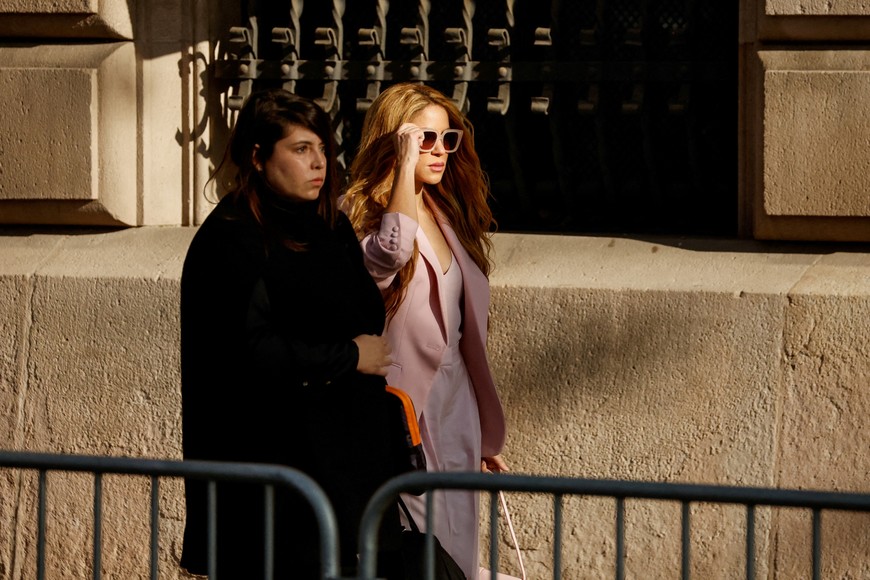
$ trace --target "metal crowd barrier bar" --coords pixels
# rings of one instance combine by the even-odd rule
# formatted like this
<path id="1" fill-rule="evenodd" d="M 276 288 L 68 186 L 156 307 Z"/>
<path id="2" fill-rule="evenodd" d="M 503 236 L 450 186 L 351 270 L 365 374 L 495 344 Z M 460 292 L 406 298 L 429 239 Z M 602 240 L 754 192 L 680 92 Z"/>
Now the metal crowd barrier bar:
<path id="1" fill-rule="evenodd" d="M 38 507 L 37 580 L 45 580 L 46 513 L 48 471 L 89 472 L 94 473 L 93 579 L 99 580 L 101 576 L 102 478 L 104 474 L 139 475 L 151 478 L 150 563 L 150 579 L 157 580 L 158 574 L 159 477 L 182 477 L 208 481 L 209 524 L 208 551 L 209 579 L 216 580 L 216 481 L 233 481 L 265 485 L 266 489 L 264 506 L 266 521 L 264 555 L 266 562 L 266 580 L 271 580 L 271 564 L 274 553 L 274 487 L 278 485 L 289 488 L 298 493 L 310 504 L 317 522 L 321 551 L 321 577 L 326 579 L 339 577 L 339 554 L 336 518 L 328 498 L 315 481 L 303 473 L 287 467 L 263 464 L 202 461 L 183 461 L 6 451 L 0 450 L 0 468 L 38 469 Z"/>
<path id="2" fill-rule="evenodd" d="M 760 506 L 805 508 L 812 510 L 812 580 L 821 580 L 821 510 L 843 510 L 870 513 L 870 493 L 853 493 L 674 483 L 666 483 L 473 473 L 418 473 L 402 475 L 387 482 L 372 497 L 363 515 L 359 535 L 360 561 L 358 580 L 375 580 L 378 526 L 387 507 L 395 502 L 400 491 L 418 493 L 439 489 L 453 489 L 490 491 L 490 508 L 495 508 L 498 501 L 497 491 L 543 493 L 553 495 L 554 529 L 553 579 L 561 579 L 562 501 L 564 495 L 604 496 L 616 499 L 616 579 L 625 579 L 624 504 L 625 498 L 679 501 L 682 505 L 681 540 L 681 579 L 690 579 L 690 503 L 745 504 L 747 511 L 746 544 L 746 580 L 755 580 L 755 507 Z M 490 570 L 498 570 L 497 524 L 498 508 L 490 510 Z M 430 533 L 427 544 L 428 580 L 433 578 L 431 562 L 434 544 Z M 432 529 L 431 493 L 427 498 L 427 529 Z"/>

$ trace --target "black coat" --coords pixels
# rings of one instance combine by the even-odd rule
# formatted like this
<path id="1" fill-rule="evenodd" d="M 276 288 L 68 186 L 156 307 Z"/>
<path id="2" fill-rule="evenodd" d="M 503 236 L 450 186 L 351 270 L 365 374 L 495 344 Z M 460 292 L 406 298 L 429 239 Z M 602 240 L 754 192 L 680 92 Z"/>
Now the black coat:
<path id="1" fill-rule="evenodd" d="M 294 203 L 267 195 L 263 197 L 262 214 L 268 237 L 246 205 L 225 197 L 203 223 L 188 249 L 181 280 L 181 344 L 184 458 L 256 462 L 289 465 L 310 474 L 327 493 L 338 518 L 343 562 L 354 562 L 359 518 L 373 490 L 397 472 L 396 459 L 402 439 L 401 426 L 382 377 L 357 373 L 358 349 L 352 339 L 361 334 L 382 334 L 385 317 L 382 297 L 366 270 L 353 228 L 342 213 L 333 230 L 316 213 L 314 203 Z M 236 484 L 218 484 L 218 571 L 222 578 L 262 577 L 262 488 Z M 294 493 L 280 493 L 276 504 L 276 577 L 299 578 L 318 570 L 316 530 L 312 516 Z M 193 572 L 206 573 L 206 499 L 204 482 L 186 481 L 187 511 L 182 566 Z M 388 512 L 381 540 L 389 545 L 398 537 L 397 515 Z M 304 244 L 304 250 L 291 250 L 284 242 L 287 237 Z"/>

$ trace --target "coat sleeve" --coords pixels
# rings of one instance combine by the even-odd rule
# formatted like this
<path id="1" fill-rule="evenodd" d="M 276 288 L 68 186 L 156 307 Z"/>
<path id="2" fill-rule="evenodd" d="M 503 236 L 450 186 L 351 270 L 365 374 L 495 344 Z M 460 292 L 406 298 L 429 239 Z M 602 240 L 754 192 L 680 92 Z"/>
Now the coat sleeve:
<path id="1" fill-rule="evenodd" d="M 272 314 L 270 301 L 264 280 L 260 278 L 254 286 L 248 308 L 246 324 L 246 338 L 252 361 L 257 367 L 259 372 L 269 375 L 279 384 L 293 384 L 306 385 L 311 382 L 327 383 L 348 373 L 356 370 L 359 354 L 356 343 L 352 340 L 326 344 L 309 344 L 297 339 L 290 338 L 280 331 L 272 322 L 275 318 Z"/>
<path id="2" fill-rule="evenodd" d="M 361 242 L 366 267 L 380 289 L 383 290 L 390 286 L 399 270 L 412 258 L 418 223 L 408 216 L 400 213 L 391 212 L 383 214 L 379 230 L 368 235 Z"/>

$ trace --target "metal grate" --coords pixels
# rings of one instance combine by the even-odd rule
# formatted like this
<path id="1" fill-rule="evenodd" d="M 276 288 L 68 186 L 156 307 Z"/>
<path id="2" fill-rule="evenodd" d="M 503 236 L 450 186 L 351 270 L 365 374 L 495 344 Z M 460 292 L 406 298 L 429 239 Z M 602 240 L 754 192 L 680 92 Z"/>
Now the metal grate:
<path id="1" fill-rule="evenodd" d="M 452 489 L 482 490 L 490 493 L 490 538 L 488 567 L 497 571 L 499 557 L 497 491 L 545 494 L 552 500 L 553 528 L 552 577 L 557 580 L 563 577 L 562 549 L 565 536 L 564 501 L 567 496 L 613 497 L 615 573 L 617 580 L 626 578 L 625 500 L 630 499 L 672 501 L 680 503 L 680 577 L 684 580 L 691 578 L 692 546 L 692 504 L 703 503 L 741 505 L 745 507 L 745 579 L 756 579 L 756 511 L 759 505 L 806 509 L 812 515 L 811 536 L 812 560 L 805 576 L 820 580 L 823 561 L 822 514 L 827 511 L 870 512 L 870 494 L 725 486 L 472 473 L 418 473 L 397 477 L 384 484 L 370 500 L 363 515 L 359 533 L 360 563 L 356 580 L 375 580 L 378 530 L 383 515 L 399 493 Z M 270 529 L 274 522 L 270 515 L 274 513 L 273 492 L 276 486 L 287 487 L 304 497 L 313 510 L 316 518 L 321 548 L 321 578 L 339 579 L 337 528 L 335 517 L 327 498 L 317 484 L 300 472 L 285 467 L 258 464 L 160 460 L 0 451 L 0 468 L 35 469 L 38 473 L 37 537 L 36 541 L 37 579 L 45 578 L 46 515 L 54 506 L 48 506 L 49 472 L 57 471 L 90 473 L 93 477 L 93 553 L 92 578 L 101 578 L 103 478 L 106 474 L 150 477 L 150 578 L 159 578 L 158 562 L 160 511 L 160 480 L 182 476 L 210 481 L 210 504 L 214 506 L 215 481 L 240 481 L 263 484 L 266 490 L 264 506 L 266 521 L 264 556 L 268 562 L 276 549 Z M 215 578 L 214 512 L 212 510 L 209 543 L 210 578 Z M 431 529 L 432 505 L 430 500 L 427 512 L 427 529 Z M 868 558 L 868 554 L 855 554 L 859 562 Z M 270 578 L 268 563 L 266 577 Z"/>
<path id="2" fill-rule="evenodd" d="M 149 578 L 156 580 L 159 576 L 160 479 L 183 477 L 208 481 L 208 563 L 209 577 L 216 580 L 216 506 L 217 482 L 244 482 L 263 485 L 266 528 L 264 532 L 264 560 L 265 580 L 271 580 L 274 551 L 274 527 L 275 487 L 286 488 L 302 497 L 311 507 L 319 529 L 311 531 L 319 534 L 322 578 L 335 578 L 339 577 L 337 526 L 335 515 L 325 494 L 317 484 L 304 473 L 285 467 L 247 463 L 158 460 L 112 457 L 0 451 L 0 468 L 20 468 L 38 471 L 38 489 L 36 570 L 37 580 L 44 580 L 46 572 L 46 546 L 48 501 L 49 471 L 89 473 L 93 475 L 93 558 L 91 567 L 93 580 L 100 580 L 102 572 L 103 477 L 107 474 L 134 475 L 150 477 L 150 553 Z M 0 527 L 5 527 L 8 522 L 0 522 Z"/>
<path id="3" fill-rule="evenodd" d="M 870 494 L 670 483 L 471 473 L 417 473 L 405 474 L 387 482 L 371 499 L 363 516 L 360 533 L 360 580 L 374 580 L 376 563 L 376 532 L 385 509 L 395 501 L 399 493 L 454 489 L 470 489 L 490 492 L 490 539 L 488 568 L 498 571 L 498 491 L 525 492 L 549 495 L 552 499 L 554 526 L 553 530 L 552 577 L 557 580 L 563 577 L 562 553 L 563 539 L 563 501 L 566 496 L 586 496 L 614 498 L 615 576 L 617 580 L 625 579 L 625 499 L 676 501 L 681 505 L 680 538 L 680 579 L 691 579 L 691 506 L 696 503 L 737 504 L 746 507 L 744 577 L 748 580 L 756 580 L 756 507 L 763 506 L 802 508 L 812 513 L 812 554 L 811 567 L 803 577 L 821 580 L 822 546 L 821 520 L 823 511 L 839 511 L 870 512 Z M 432 529 L 432 501 L 427 501 L 427 529 Z M 855 554 L 856 558 L 867 560 L 868 554 Z"/>
<path id="4" fill-rule="evenodd" d="M 427 82 L 451 96 L 475 125 L 480 156 L 491 181 L 494 211 L 503 231 L 540 231 L 736 235 L 737 227 L 737 3 L 684 0 L 511 0 L 479 2 L 464 0 L 389 2 L 385 0 L 242 2 L 239 25 L 228 32 L 233 49 L 215 63 L 215 75 L 226 91 L 228 106 L 238 108 L 252 89 L 278 86 L 317 99 L 333 116 L 337 138 L 343 150 L 340 162 L 346 168 L 355 150 L 365 109 L 383 88 L 397 81 Z"/>

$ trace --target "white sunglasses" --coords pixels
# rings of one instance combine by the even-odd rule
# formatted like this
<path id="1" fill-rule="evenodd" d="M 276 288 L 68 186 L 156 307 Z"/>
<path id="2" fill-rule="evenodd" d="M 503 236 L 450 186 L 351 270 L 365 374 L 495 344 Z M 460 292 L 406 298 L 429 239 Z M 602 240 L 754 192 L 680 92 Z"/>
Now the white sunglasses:
<path id="1" fill-rule="evenodd" d="M 463 130 L 453 129 L 447 129 L 439 133 L 433 129 L 422 128 L 423 138 L 420 144 L 420 152 L 431 152 L 435 147 L 438 140 L 441 140 L 446 153 L 454 153 L 458 148 L 463 134 Z"/>

